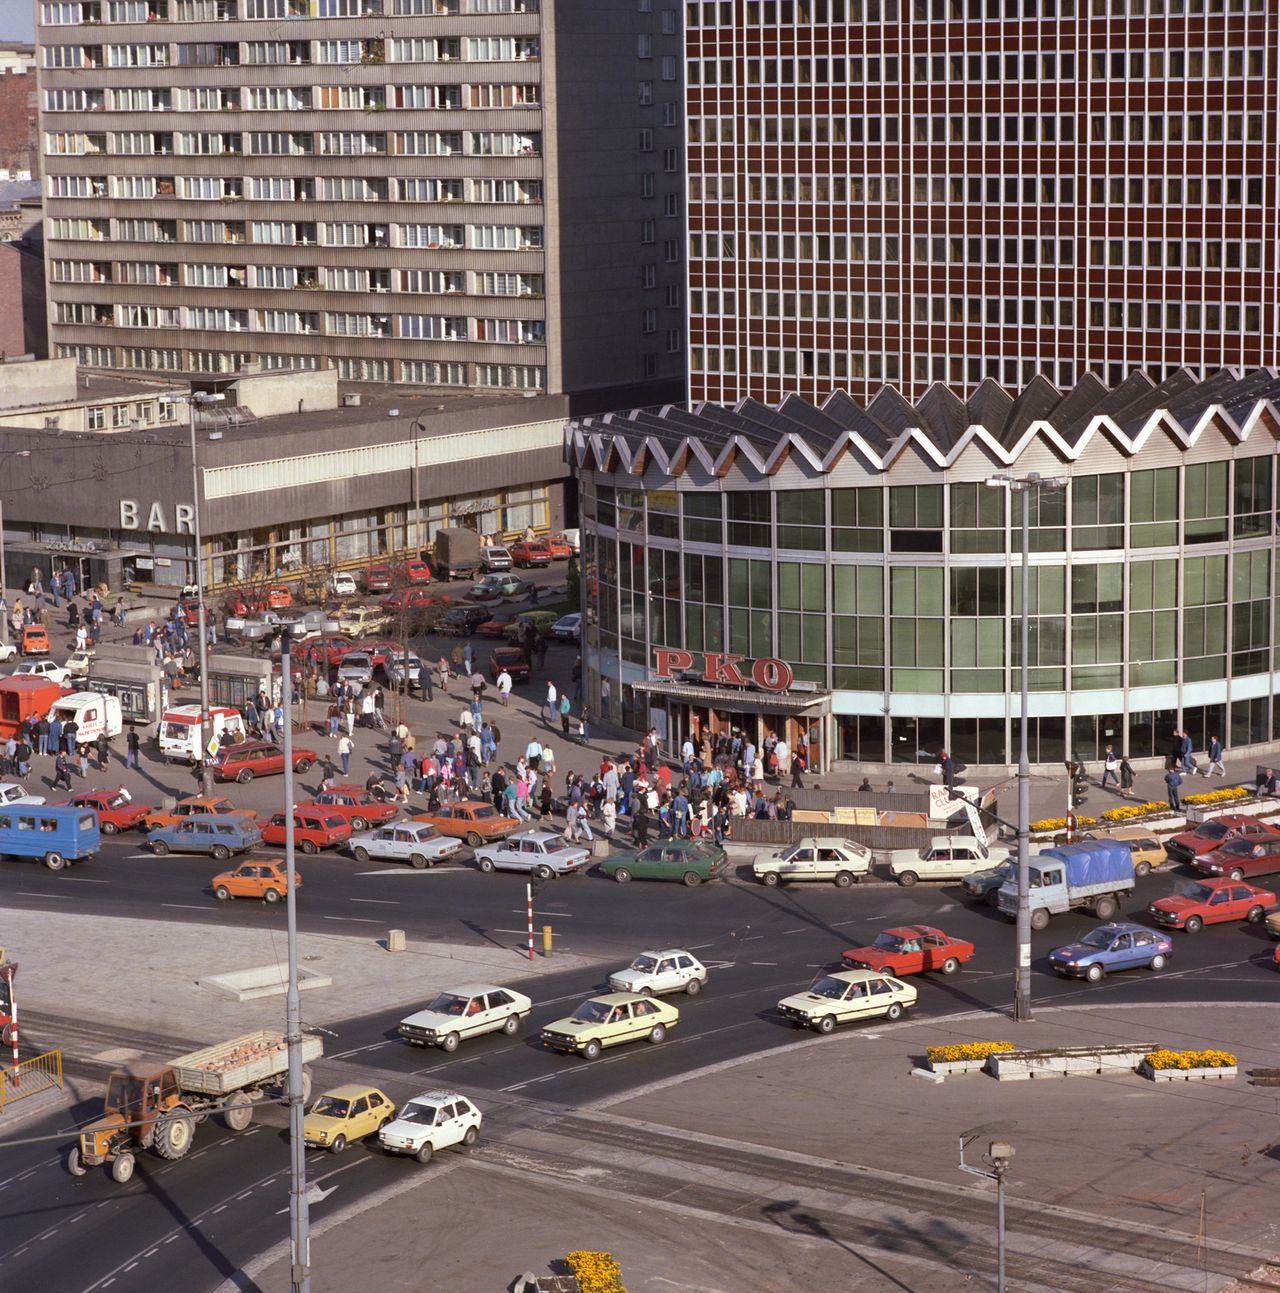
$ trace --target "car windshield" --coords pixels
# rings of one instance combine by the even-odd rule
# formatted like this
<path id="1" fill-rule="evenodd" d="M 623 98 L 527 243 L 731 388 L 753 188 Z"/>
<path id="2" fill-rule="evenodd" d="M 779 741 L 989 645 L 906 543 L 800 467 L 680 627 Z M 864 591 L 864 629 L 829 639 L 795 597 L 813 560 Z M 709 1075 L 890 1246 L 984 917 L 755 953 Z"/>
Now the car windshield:
<path id="1" fill-rule="evenodd" d="M 654 971 L 657 967 L 658 963 L 656 959 L 650 956 L 642 955 L 636 958 L 631 964 L 630 969 L 646 973 Z"/>
<path id="2" fill-rule="evenodd" d="M 808 853 L 811 846 L 803 846 L 796 845 L 784 851 L 781 855 L 781 860 L 786 861 L 790 861 L 794 860 L 802 853 Z"/>
<path id="3" fill-rule="evenodd" d="M 895 951 L 901 947 L 903 941 L 897 936 L 886 932 L 878 935 L 873 942 L 872 947 L 882 950 Z"/>
<path id="4" fill-rule="evenodd" d="M 312 1110 L 313 1114 L 338 1118 L 346 1118 L 348 1114 L 350 1105 L 348 1100 L 331 1096 L 322 1096 L 316 1102 Z"/>
<path id="5" fill-rule="evenodd" d="M 1255 841 L 1247 839 L 1235 839 L 1224 845 L 1220 851 L 1223 854 L 1250 857 L 1256 845 Z"/>
<path id="6" fill-rule="evenodd" d="M 1199 829 L 1198 834 L 1202 837 L 1209 840 L 1224 839 L 1232 829 L 1220 822 L 1211 821 L 1203 824 Z"/>
<path id="7" fill-rule="evenodd" d="M 437 1115 L 437 1109 L 434 1105 L 424 1104 L 415 1101 L 408 1104 L 399 1114 L 400 1120 L 427 1126 L 434 1125 Z"/>
<path id="8" fill-rule="evenodd" d="M 829 999 L 842 999 L 848 986 L 845 982 L 830 976 L 822 976 L 815 980 L 809 990 L 812 994 Z"/>
<path id="9" fill-rule="evenodd" d="M 1194 901 L 1207 902 L 1213 895 L 1214 889 L 1205 884 L 1192 884 L 1183 891 L 1183 896 Z"/>
<path id="10" fill-rule="evenodd" d="M 1096 948 L 1105 949 L 1109 947 L 1114 936 L 1114 932 L 1101 929 L 1092 929 L 1080 941 L 1083 945 Z"/>
<path id="11" fill-rule="evenodd" d="M 415 833 L 417 839 L 422 840 L 435 838 L 439 836 L 438 830 L 432 824 L 423 823 L 416 828 Z"/>
<path id="12" fill-rule="evenodd" d="M 122 790 L 108 798 L 106 806 L 110 809 L 118 809 L 127 806 L 131 801 L 131 797 L 127 791 Z"/>
<path id="13" fill-rule="evenodd" d="M 604 1023 L 609 1017 L 611 1007 L 606 1004 L 593 999 L 589 999 L 580 1005 L 575 1011 L 571 1017 L 574 1022 L 585 1023 Z"/>
<path id="14" fill-rule="evenodd" d="M 427 1009 L 442 1014 L 459 1016 L 464 1014 L 469 1003 L 469 998 L 451 993 L 442 993 L 433 1000 Z"/>

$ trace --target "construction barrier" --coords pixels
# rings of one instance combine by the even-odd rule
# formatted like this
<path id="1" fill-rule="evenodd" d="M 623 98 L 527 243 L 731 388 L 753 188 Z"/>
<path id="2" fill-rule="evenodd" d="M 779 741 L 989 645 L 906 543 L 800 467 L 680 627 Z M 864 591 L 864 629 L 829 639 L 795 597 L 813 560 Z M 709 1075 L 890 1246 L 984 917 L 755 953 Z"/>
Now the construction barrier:
<path id="1" fill-rule="evenodd" d="M 0 1114 L 11 1103 L 55 1087 L 61 1089 L 63 1085 L 62 1052 L 57 1049 L 0 1069 Z"/>

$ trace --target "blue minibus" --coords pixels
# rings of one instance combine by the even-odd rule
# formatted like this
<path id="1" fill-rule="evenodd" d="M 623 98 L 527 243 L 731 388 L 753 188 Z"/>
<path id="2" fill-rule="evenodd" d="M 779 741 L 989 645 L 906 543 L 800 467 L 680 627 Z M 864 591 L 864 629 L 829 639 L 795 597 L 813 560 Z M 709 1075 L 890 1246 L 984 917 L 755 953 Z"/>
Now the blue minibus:
<path id="1" fill-rule="evenodd" d="M 61 870 L 71 862 L 93 857 L 100 847 L 101 837 L 97 814 L 92 810 L 68 806 L 14 804 L 0 810 L 0 858 L 11 857 L 40 859 L 51 871 Z"/>

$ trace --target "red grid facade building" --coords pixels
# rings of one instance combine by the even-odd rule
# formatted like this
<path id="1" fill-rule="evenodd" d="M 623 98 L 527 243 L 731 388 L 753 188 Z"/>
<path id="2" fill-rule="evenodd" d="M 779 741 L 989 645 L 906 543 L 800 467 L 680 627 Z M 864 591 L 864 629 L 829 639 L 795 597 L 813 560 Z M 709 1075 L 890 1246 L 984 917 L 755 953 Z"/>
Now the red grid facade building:
<path id="1" fill-rule="evenodd" d="M 792 392 L 818 402 L 838 388 L 866 401 L 887 383 L 915 399 L 934 381 L 968 394 L 985 378 L 1020 387 L 1039 373 L 1064 388 L 1090 370 L 1112 386 L 1140 367 L 1157 379 L 1184 365 L 1200 376 L 1219 367 L 1277 365 L 1277 7 L 1254 0 L 703 0 L 685 5 L 691 398 L 730 403 L 747 395 L 773 402 Z"/>

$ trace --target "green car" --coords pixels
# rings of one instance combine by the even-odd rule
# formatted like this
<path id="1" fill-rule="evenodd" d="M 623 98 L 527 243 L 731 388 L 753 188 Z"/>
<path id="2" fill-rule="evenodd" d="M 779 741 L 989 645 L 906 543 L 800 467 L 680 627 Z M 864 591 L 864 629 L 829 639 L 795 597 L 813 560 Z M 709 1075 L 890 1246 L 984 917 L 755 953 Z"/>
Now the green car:
<path id="1" fill-rule="evenodd" d="M 674 881 L 681 881 L 692 888 L 702 882 L 720 878 L 727 870 L 728 860 L 724 849 L 712 843 L 689 839 L 669 839 L 640 849 L 615 853 L 600 864 L 602 873 L 624 883 L 634 878 Z"/>
<path id="2" fill-rule="evenodd" d="M 990 868 L 966 875 L 962 882 L 962 890 L 966 899 L 983 902 L 992 907 L 997 906 L 999 891 L 1005 880 L 1016 874 L 1016 861 L 1009 860 L 994 868 Z"/>
<path id="3" fill-rule="evenodd" d="M 504 637 L 515 639 L 523 632 L 523 627 L 526 622 L 532 623 L 540 636 L 546 637 L 550 636 L 552 628 L 559 618 L 559 613 L 551 610 L 531 610 L 519 613 L 504 629 Z"/>

